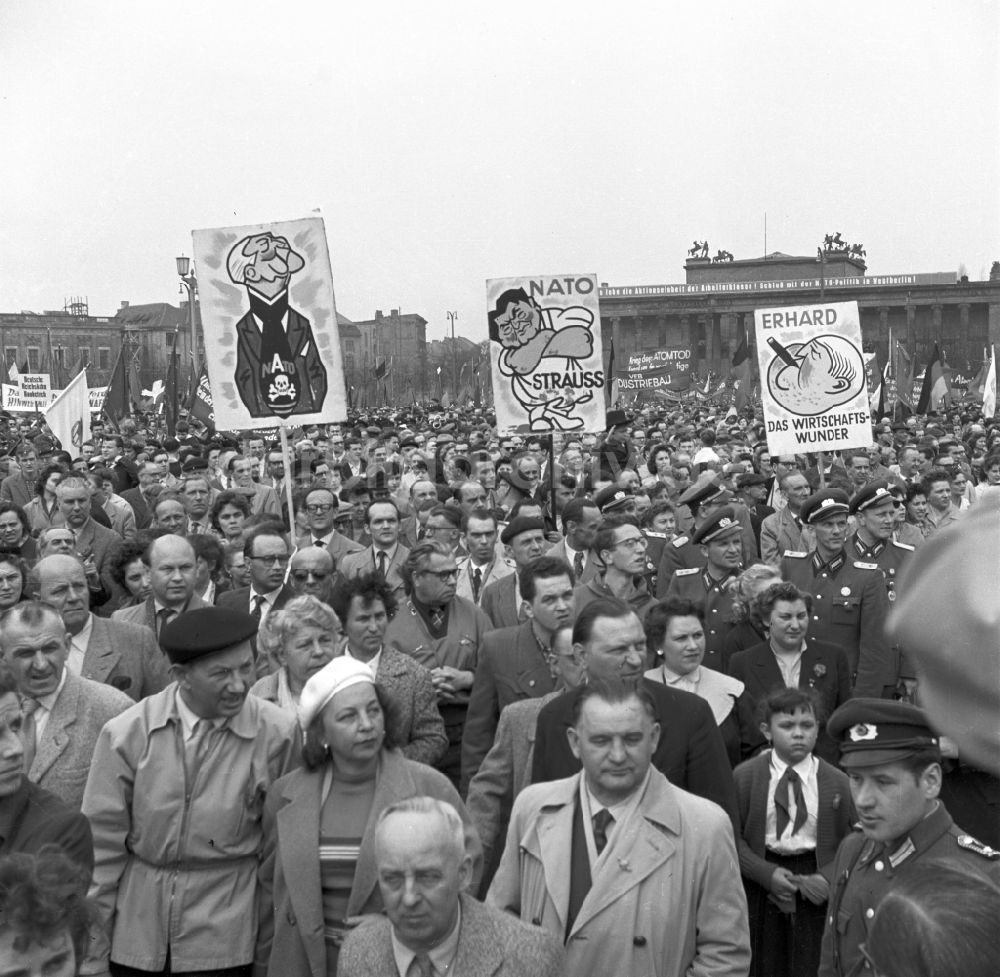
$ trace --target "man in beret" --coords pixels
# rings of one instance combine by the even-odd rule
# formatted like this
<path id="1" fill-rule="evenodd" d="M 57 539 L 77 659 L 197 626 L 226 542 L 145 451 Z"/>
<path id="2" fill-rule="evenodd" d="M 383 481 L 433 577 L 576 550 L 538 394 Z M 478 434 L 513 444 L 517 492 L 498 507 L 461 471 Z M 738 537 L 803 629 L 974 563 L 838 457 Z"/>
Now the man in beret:
<path id="1" fill-rule="evenodd" d="M 97 742 L 82 805 L 94 833 L 95 869 L 90 895 L 97 902 L 103 924 L 94 939 L 90 972 L 111 971 L 118 974 L 178 974 L 193 971 L 238 975 L 250 974 L 256 938 L 257 870 L 262 838 L 261 814 L 271 784 L 298 764 L 300 739 L 295 719 L 273 704 L 248 693 L 255 676 L 251 642 L 257 623 L 243 610 L 207 606 L 178 617 L 164 628 L 159 639 L 171 662 L 172 684 L 106 724 Z"/>
<path id="2" fill-rule="evenodd" d="M 712 517 L 702 523 L 693 535 L 692 542 L 701 547 L 706 560 L 705 569 L 689 568 L 676 570 L 667 590 L 667 597 L 681 597 L 695 601 L 702 606 L 704 613 L 705 641 L 704 666 L 725 673 L 728 662 L 723 660 L 724 638 L 735 622 L 732 589 L 741 567 L 741 540 L 742 528 L 734 508 L 726 505 L 714 513 Z"/>
<path id="3" fill-rule="evenodd" d="M 907 703 L 860 698 L 843 703 L 831 716 L 827 727 L 831 737 L 840 742 L 841 764 L 849 776 L 852 797 L 858 813 L 860 830 L 842 841 L 831 872 L 832 881 L 818 977 L 844 977 L 870 971 L 862 950 L 880 901 L 915 866 L 934 860 L 945 861 L 970 872 L 1000 880 L 1000 854 L 961 830 L 938 798 L 942 780 L 940 741 L 921 710 Z"/>
<path id="4" fill-rule="evenodd" d="M 856 695 L 889 698 L 895 693 L 899 680 L 898 654 L 891 647 L 884 631 L 889 605 L 882 571 L 875 562 L 855 559 L 846 548 L 848 526 L 849 498 L 842 489 L 828 489 L 809 496 L 800 508 L 801 519 L 815 533 L 816 545 L 812 552 L 786 551 L 780 565 L 782 577 L 813 596 L 813 616 L 809 628 L 809 639 L 838 645 L 845 650 L 852 675 L 853 690 Z"/>
<path id="5" fill-rule="evenodd" d="M 549 545 L 545 535 L 545 524 L 543 519 L 524 516 L 517 516 L 506 525 L 501 534 L 501 541 L 506 548 L 507 555 L 513 560 L 515 572 L 485 585 L 479 605 L 489 618 L 495 628 L 515 627 L 526 619 L 518 583 L 518 575 L 531 561 L 544 553 Z"/>
<path id="6" fill-rule="evenodd" d="M 721 507 L 731 504 L 731 497 L 714 472 L 706 472 L 678 498 L 679 507 L 687 506 L 693 519 L 693 532 L 716 514 Z M 679 569 L 702 568 L 706 565 L 706 557 L 699 545 L 694 543 L 690 532 L 681 532 L 664 547 L 657 573 L 657 597 L 661 598 L 665 596 L 675 571 Z M 758 554 L 755 537 L 748 512 L 741 505 L 735 510 L 741 526 L 741 563 L 748 565 L 756 560 Z M 682 525 L 683 507 L 678 510 L 678 525 Z"/>

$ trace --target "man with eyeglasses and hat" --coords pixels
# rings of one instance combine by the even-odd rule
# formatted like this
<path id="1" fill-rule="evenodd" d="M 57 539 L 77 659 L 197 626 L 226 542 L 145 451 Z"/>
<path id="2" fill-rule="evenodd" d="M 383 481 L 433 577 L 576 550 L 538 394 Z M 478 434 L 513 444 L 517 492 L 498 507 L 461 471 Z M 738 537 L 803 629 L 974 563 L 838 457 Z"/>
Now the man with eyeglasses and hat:
<path id="1" fill-rule="evenodd" d="M 916 866 L 937 860 L 1000 882 L 1000 854 L 966 833 L 955 824 L 939 798 L 942 780 L 940 740 L 921 710 L 907 703 L 860 698 L 843 703 L 831 716 L 826 729 L 840 743 L 841 765 L 848 775 L 861 830 L 844 839 L 837 853 L 831 874 L 828 908 L 818 977 L 852 977 L 873 972 L 866 959 L 864 945 L 881 899 Z"/>
<path id="2" fill-rule="evenodd" d="M 855 695 L 889 699 L 895 694 L 899 680 L 899 656 L 891 647 L 885 633 L 885 625 L 890 605 L 882 572 L 875 561 L 858 559 L 847 548 L 849 498 L 842 489 L 827 489 L 808 497 L 800 509 L 801 519 L 815 533 L 816 545 L 812 552 L 786 551 L 781 561 L 781 577 L 813 596 L 812 619 L 809 626 L 809 639 L 841 646 L 847 655 Z"/>
<path id="3" fill-rule="evenodd" d="M 704 666 L 726 674 L 728 661 L 723 658 L 724 639 L 735 622 L 732 590 L 741 569 L 741 542 L 742 528 L 734 508 L 726 505 L 717 511 L 694 532 L 691 542 L 701 547 L 706 561 L 704 569 L 690 568 L 676 570 L 667 590 L 667 597 L 681 597 L 697 602 L 704 610 L 705 645 Z"/>
<path id="4" fill-rule="evenodd" d="M 295 719 L 273 704 L 248 693 L 255 676 L 251 644 L 257 625 L 245 611 L 210 606 L 184 614 L 166 626 L 159 639 L 169 658 L 174 682 L 105 725 L 98 739 L 82 805 L 94 834 L 95 868 L 90 895 L 98 903 L 101 926 L 95 926 L 87 972 L 133 977 L 203 972 L 230 977 L 244 977 L 251 972 L 257 932 L 257 882 L 264 802 L 273 783 L 298 763 L 300 739 Z"/>

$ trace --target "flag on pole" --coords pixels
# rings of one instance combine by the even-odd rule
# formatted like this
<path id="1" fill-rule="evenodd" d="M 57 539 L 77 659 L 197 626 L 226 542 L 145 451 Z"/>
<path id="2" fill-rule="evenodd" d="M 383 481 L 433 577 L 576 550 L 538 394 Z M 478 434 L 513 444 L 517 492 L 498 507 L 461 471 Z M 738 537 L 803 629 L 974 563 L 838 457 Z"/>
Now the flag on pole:
<path id="1" fill-rule="evenodd" d="M 877 352 L 864 354 L 867 385 L 872 416 L 876 420 L 881 419 L 885 412 L 885 385 L 883 371 L 880 366 Z"/>
<path id="2" fill-rule="evenodd" d="M 903 345 L 897 339 L 896 348 L 895 370 L 896 386 L 896 402 L 902 409 L 903 415 L 915 413 L 915 408 L 912 395 L 914 376 L 914 365 Z"/>
<path id="3" fill-rule="evenodd" d="M 195 418 L 208 428 L 214 430 L 215 426 L 215 418 L 212 393 L 205 366 L 203 366 L 189 408 L 190 416 Z"/>
<path id="4" fill-rule="evenodd" d="M 984 385 L 983 400 L 983 409 L 984 419 L 991 420 L 995 415 L 997 403 L 997 380 L 995 356 L 995 348 L 991 344 L 989 366 Z"/>
<path id="5" fill-rule="evenodd" d="M 102 412 L 116 430 L 121 419 L 129 414 L 129 409 L 126 388 L 126 374 L 121 349 L 115 362 L 106 390 Z"/>
<path id="6" fill-rule="evenodd" d="M 734 397 L 734 405 L 738 411 L 743 409 L 748 403 L 751 372 L 747 334 L 744 330 L 740 343 L 733 354 L 731 364 L 731 375 L 734 381 L 735 392 Z"/>
<path id="7" fill-rule="evenodd" d="M 376 380 L 382 380 L 387 374 L 388 371 L 387 362 L 384 358 L 381 363 L 377 364 L 374 369 L 374 376 Z"/>
<path id="8" fill-rule="evenodd" d="M 708 396 L 710 392 L 711 376 L 711 372 L 709 371 L 706 379 L 704 388 L 702 392 L 704 396 Z"/>
<path id="9" fill-rule="evenodd" d="M 620 392 L 618 379 L 615 373 L 615 352 L 613 338 L 610 343 L 609 361 L 606 382 L 609 398 L 610 406 L 615 406 L 618 402 Z"/>
<path id="10" fill-rule="evenodd" d="M 91 432 L 90 422 L 91 418 L 86 370 L 82 370 L 45 410 L 46 422 L 61 445 L 62 449 L 74 455 L 78 454 L 83 443 L 90 440 Z"/>
<path id="11" fill-rule="evenodd" d="M 950 389 L 945 377 L 937 343 L 935 343 L 931 357 L 926 369 L 919 399 L 916 408 L 917 414 L 925 414 L 929 411 L 938 409 L 943 404 L 950 403 Z"/>
<path id="12" fill-rule="evenodd" d="M 20 386 L 20 371 L 19 371 L 15 360 L 10 366 L 8 372 L 8 377 L 11 383 Z"/>

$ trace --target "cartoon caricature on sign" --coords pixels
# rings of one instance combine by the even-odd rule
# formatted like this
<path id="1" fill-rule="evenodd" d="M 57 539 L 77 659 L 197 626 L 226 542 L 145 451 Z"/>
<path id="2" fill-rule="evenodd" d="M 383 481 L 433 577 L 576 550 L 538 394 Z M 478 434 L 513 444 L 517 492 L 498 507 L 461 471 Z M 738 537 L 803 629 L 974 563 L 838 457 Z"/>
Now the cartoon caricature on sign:
<path id="1" fill-rule="evenodd" d="M 773 455 L 871 446 L 870 409 L 857 302 L 755 310 L 755 329 L 768 447 Z"/>
<path id="2" fill-rule="evenodd" d="M 489 337 L 491 342 L 494 392 L 498 430 L 515 431 L 594 431 L 603 429 L 603 395 L 604 377 L 600 339 L 596 280 L 593 275 L 490 280 L 487 285 Z"/>
<path id="3" fill-rule="evenodd" d="M 314 218 L 250 226 L 194 231 L 201 315 L 205 336 L 206 362 L 218 425 L 224 429 L 261 428 L 285 421 L 300 423 L 343 420 L 346 416 L 346 397 L 328 248 L 322 218 Z"/>

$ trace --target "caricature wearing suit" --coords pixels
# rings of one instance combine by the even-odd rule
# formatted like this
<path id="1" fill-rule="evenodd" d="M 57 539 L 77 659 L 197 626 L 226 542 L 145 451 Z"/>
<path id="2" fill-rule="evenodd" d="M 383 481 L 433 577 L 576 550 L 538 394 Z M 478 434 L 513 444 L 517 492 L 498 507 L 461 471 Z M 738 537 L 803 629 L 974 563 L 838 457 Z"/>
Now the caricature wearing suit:
<path id="1" fill-rule="evenodd" d="M 296 414 L 312 414 L 321 409 L 327 393 L 327 374 L 318 350 L 309 320 L 289 306 L 288 283 L 291 275 L 305 267 L 304 258 L 292 249 L 286 239 L 263 232 L 241 239 L 230 251 L 227 261 L 228 274 L 233 282 L 247 287 L 250 310 L 236 325 L 237 343 L 235 382 L 241 399 L 252 417 L 286 417 Z"/>

